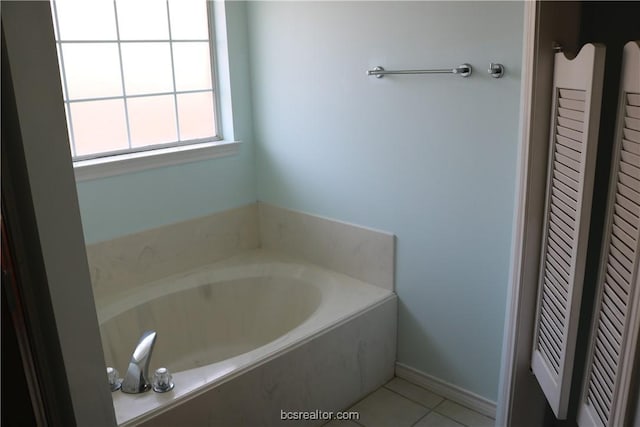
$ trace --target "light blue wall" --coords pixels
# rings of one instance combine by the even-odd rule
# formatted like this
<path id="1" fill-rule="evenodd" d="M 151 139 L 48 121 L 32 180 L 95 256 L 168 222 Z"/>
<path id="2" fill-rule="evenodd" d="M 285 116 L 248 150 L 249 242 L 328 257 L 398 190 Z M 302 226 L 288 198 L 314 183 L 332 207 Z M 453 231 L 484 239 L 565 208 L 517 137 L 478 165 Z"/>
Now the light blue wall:
<path id="1" fill-rule="evenodd" d="M 255 162 L 254 157 L 249 76 L 249 61 L 247 41 L 246 2 L 228 2 L 226 8 L 228 25 L 229 61 L 230 68 L 235 139 L 243 141 L 238 155 L 155 169 L 78 183 L 77 187 L 85 239 L 88 244 L 147 229 L 245 205 L 256 200 Z"/>
<path id="2" fill-rule="evenodd" d="M 236 138 L 245 141 L 238 155 L 79 183 L 78 190 L 86 242 L 90 243 L 243 205 L 258 200 L 390 231 L 398 236 L 396 287 L 401 300 L 398 359 L 403 363 L 491 399 L 496 399 L 507 282 L 515 178 L 523 4 L 506 2 L 318 2 L 228 2 L 231 77 Z M 380 64 L 390 69 L 452 66 L 465 61 L 474 65 L 474 73 L 468 80 L 449 75 L 389 77 L 380 80 L 365 76 L 365 70 Z M 489 61 L 502 62 L 508 69 L 506 77 L 495 81 L 485 73 Z M 253 104 L 252 118 L 249 70 L 252 66 Z"/>
<path id="3" fill-rule="evenodd" d="M 398 237 L 396 282 L 400 305 L 398 361 L 495 401 L 497 394 L 514 199 L 523 11 L 521 2 L 254 2 L 248 6 L 256 145 L 258 198 L 274 204 L 391 231 Z M 465 79 L 450 75 L 388 77 L 379 80 L 365 75 L 366 70 L 380 64 L 388 69 L 454 66 L 467 61 L 475 67 L 472 77 Z M 503 79 L 493 79 L 486 73 L 489 61 L 504 63 L 508 72 Z"/>

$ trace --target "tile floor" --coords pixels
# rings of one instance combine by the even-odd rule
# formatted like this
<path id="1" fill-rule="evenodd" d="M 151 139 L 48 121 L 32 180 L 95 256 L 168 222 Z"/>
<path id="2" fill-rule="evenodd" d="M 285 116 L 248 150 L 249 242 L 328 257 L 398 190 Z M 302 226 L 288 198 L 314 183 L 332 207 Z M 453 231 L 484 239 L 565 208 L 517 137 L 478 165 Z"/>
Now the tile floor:
<path id="1" fill-rule="evenodd" d="M 351 407 L 347 411 L 359 411 L 360 419 L 356 421 L 333 421 L 325 425 L 325 427 L 483 427 L 494 427 L 495 420 L 444 398 L 428 390 L 396 377 Z"/>

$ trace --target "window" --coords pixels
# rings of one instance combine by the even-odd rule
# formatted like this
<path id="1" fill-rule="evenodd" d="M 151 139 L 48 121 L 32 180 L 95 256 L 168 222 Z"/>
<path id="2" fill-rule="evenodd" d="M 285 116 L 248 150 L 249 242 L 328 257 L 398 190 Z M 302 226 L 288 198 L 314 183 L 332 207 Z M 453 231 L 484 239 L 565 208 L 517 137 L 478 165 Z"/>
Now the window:
<path id="1" fill-rule="evenodd" d="M 210 4 L 205 0 L 146 0 L 87 1 L 69 0 L 52 0 L 52 10 L 72 156 L 75 161 L 137 152 L 168 147 L 221 140 L 217 116 L 217 93 L 215 85 L 211 23 Z"/>

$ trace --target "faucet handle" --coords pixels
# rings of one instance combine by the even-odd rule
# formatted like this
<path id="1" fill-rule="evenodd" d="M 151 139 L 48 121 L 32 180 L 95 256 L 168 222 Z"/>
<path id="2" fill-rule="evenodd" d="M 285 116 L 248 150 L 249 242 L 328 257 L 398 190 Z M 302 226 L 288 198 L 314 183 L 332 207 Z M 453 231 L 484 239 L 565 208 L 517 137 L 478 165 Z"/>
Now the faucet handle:
<path id="1" fill-rule="evenodd" d="M 153 391 L 161 393 L 168 392 L 174 388 L 174 384 L 172 380 L 172 376 L 166 367 L 161 367 L 156 370 L 154 375 L 153 384 Z"/>
<path id="2" fill-rule="evenodd" d="M 501 64 L 497 63 L 490 63 L 489 66 L 488 73 L 494 78 L 501 78 L 503 75 L 505 71 L 505 67 Z"/>
<path id="3" fill-rule="evenodd" d="M 107 376 L 108 380 L 111 392 L 112 392 L 116 391 L 120 389 L 122 384 L 122 380 L 119 376 L 119 372 L 115 369 L 112 367 L 108 367 L 106 368 Z"/>

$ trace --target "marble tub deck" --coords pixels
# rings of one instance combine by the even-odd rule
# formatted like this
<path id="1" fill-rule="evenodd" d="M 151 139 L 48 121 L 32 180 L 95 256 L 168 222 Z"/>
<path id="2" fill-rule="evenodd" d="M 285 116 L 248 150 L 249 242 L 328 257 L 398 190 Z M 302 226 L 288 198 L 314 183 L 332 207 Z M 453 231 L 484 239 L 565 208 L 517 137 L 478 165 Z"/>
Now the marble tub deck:
<path id="1" fill-rule="evenodd" d="M 353 421 L 332 421 L 324 425 L 324 427 L 494 427 L 495 420 L 440 396 L 430 391 L 398 377 L 396 377 L 346 410 L 360 413 L 360 419 Z"/>

